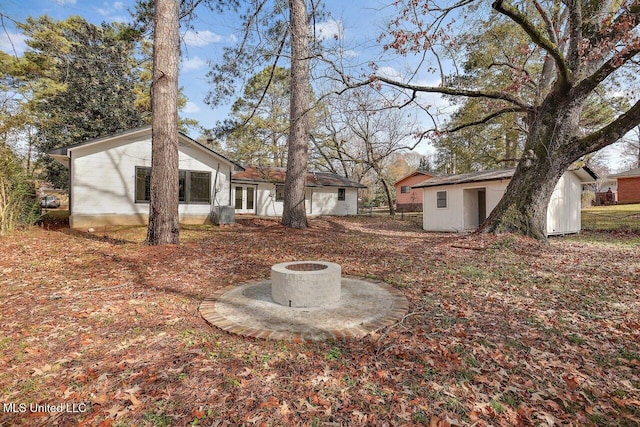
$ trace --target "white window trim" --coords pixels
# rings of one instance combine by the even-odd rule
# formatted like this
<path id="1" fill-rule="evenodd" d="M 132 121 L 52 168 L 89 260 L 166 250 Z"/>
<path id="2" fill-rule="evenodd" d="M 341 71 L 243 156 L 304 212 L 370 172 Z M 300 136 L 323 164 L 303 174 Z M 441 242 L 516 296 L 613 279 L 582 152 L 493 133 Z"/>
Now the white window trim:
<path id="1" fill-rule="evenodd" d="M 436 209 L 448 209 L 448 191 L 444 190 L 440 191 L 436 191 Z M 444 200 L 445 206 L 441 207 L 442 206 L 438 206 L 440 200 L 438 196 L 442 193 L 444 193 Z"/>

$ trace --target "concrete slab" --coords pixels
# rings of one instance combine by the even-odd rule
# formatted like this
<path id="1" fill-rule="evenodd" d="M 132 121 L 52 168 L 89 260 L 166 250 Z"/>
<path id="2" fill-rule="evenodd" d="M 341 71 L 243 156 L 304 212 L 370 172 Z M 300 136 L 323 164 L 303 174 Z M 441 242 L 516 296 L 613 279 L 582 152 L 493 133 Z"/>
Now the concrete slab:
<path id="1" fill-rule="evenodd" d="M 382 282 L 348 277 L 342 277 L 341 300 L 335 304 L 300 308 L 283 306 L 273 301 L 271 294 L 271 281 L 267 280 L 252 282 L 231 286 L 217 292 L 200 305 L 200 314 L 212 325 L 231 333 L 259 339 L 272 339 L 294 341 L 316 341 L 334 339 L 361 338 L 369 333 L 394 323 L 401 319 L 408 311 L 408 301 L 401 292 Z"/>

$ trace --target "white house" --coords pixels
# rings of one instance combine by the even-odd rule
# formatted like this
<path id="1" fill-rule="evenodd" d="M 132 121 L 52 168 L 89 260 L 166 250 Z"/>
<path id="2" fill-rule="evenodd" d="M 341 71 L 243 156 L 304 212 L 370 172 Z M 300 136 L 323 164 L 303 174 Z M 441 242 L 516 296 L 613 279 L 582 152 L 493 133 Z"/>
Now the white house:
<path id="1" fill-rule="evenodd" d="M 457 232 L 476 229 L 492 211 L 502 197 L 516 169 L 504 169 L 455 175 L 435 176 L 412 187 L 423 189 L 423 229 L 430 231 Z M 587 167 L 565 172 L 556 185 L 547 209 L 547 235 L 554 235 L 576 233 L 581 230 L 581 204 L 582 184 L 596 181 L 597 175 Z"/>
<path id="2" fill-rule="evenodd" d="M 151 161 L 151 127 L 147 126 L 70 146 L 50 151 L 49 155 L 69 168 L 69 208 L 71 228 L 83 228 L 110 225 L 133 225 L 144 224 L 148 222 Z M 211 219 L 212 211 L 218 206 L 227 206 L 231 204 L 231 174 L 236 165 L 230 160 L 183 134 L 179 134 L 179 170 L 180 188 L 179 214 L 181 223 L 203 223 Z"/>
<path id="3" fill-rule="evenodd" d="M 243 171 L 237 171 L 232 174 L 233 202 L 236 214 L 254 214 L 260 216 L 281 216 L 283 211 L 284 191 L 284 184 L 286 176 L 286 170 L 281 167 L 245 167 Z M 366 186 L 329 172 L 308 172 L 306 177 L 305 202 L 306 213 L 310 215 L 356 215 L 358 211 L 358 189 Z"/>

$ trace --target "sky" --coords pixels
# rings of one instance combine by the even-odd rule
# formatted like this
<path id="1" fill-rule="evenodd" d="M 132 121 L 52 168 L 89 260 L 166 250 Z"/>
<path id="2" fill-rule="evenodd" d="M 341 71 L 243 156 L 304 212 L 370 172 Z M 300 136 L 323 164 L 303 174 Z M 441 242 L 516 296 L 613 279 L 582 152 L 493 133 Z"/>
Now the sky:
<path id="1" fill-rule="evenodd" d="M 194 119 L 207 129 L 213 127 L 217 121 L 226 118 L 230 105 L 214 109 L 204 103 L 204 99 L 209 87 L 206 75 L 209 68 L 209 61 L 217 62 L 221 57 L 223 47 L 232 45 L 236 40 L 238 35 L 234 25 L 237 21 L 232 14 L 218 15 L 205 9 L 198 12 L 198 18 L 191 22 L 194 30 L 182 31 L 183 51 L 180 73 L 180 83 L 189 101 L 181 112 L 181 116 Z M 131 22 L 129 11 L 135 4 L 134 0 L 107 1 L 101 0 L 3 0 L 0 4 L 0 12 L 18 21 L 23 21 L 29 16 L 47 15 L 54 19 L 61 20 L 73 15 L 78 15 L 91 22 L 97 24 L 106 21 Z M 317 29 L 328 39 L 339 32 L 350 38 L 350 44 L 359 46 L 363 50 L 374 48 L 372 42 L 365 46 L 366 40 L 375 40 L 382 27 L 376 23 L 376 11 L 370 6 L 376 2 L 358 0 L 346 2 L 339 0 L 332 0 L 327 2 L 334 17 L 320 23 Z M 24 37 L 9 20 L 5 19 L 3 31 L 0 35 L 0 49 L 10 53 L 14 51 L 19 55 L 25 50 Z"/>
<path id="2" fill-rule="evenodd" d="M 209 86 L 206 74 L 210 63 L 220 61 L 223 47 L 232 45 L 237 39 L 237 18 L 231 13 L 218 14 L 199 9 L 197 18 L 191 22 L 193 30 L 182 30 L 183 52 L 180 73 L 180 84 L 188 100 L 187 104 L 180 112 L 181 117 L 194 119 L 206 128 L 211 128 L 227 117 L 233 99 L 223 106 L 213 109 L 203 102 Z M 326 7 L 330 15 L 325 21 L 317 23 L 316 30 L 326 39 L 338 37 L 355 61 L 366 65 L 372 58 L 377 59 L 381 49 L 376 40 L 383 30 L 384 23 L 391 10 L 387 5 L 393 2 L 381 0 L 325 0 Z M 1 0 L 0 13 L 17 21 L 23 21 L 29 16 L 47 15 L 54 19 L 61 20 L 73 15 L 78 15 L 96 24 L 106 21 L 130 22 L 131 18 L 128 10 L 135 4 L 135 0 Z M 3 19 L 0 35 L 0 48 L 6 52 L 20 54 L 25 50 L 24 37 L 9 19 Z M 401 76 L 405 65 L 394 58 L 387 63 L 381 62 L 377 72 L 389 76 Z M 620 171 L 622 166 L 618 147 L 608 147 L 604 153 L 612 171 Z M 436 94 L 422 99 L 437 108 L 446 108 L 446 102 Z M 416 77 L 413 83 L 428 85 L 439 84 L 437 78 L 425 75 Z M 433 148 L 423 143 L 415 150 L 422 154 L 433 153 Z M 200 135 L 189 135 L 196 138 Z"/>

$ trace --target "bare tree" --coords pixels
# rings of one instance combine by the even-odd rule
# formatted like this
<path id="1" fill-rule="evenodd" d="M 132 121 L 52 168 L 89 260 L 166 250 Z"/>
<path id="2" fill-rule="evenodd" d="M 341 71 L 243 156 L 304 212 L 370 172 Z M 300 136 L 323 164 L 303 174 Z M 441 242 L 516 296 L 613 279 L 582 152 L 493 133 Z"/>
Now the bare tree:
<path id="1" fill-rule="evenodd" d="M 178 149 L 178 71 L 180 47 L 179 28 L 179 5 L 177 0 L 157 0 L 155 4 L 154 19 L 153 75 L 152 92 L 152 112 L 153 116 L 152 135 L 152 162 L 150 192 L 149 219 L 147 241 L 148 245 L 173 244 L 179 243 L 179 217 L 178 213 L 179 193 Z"/>
<path id="2" fill-rule="evenodd" d="M 626 135 L 623 139 L 623 155 L 628 159 L 628 163 L 631 168 L 640 168 L 640 126 L 637 126 L 634 130 Z"/>
<path id="3" fill-rule="evenodd" d="M 404 54 L 432 55 L 441 75 L 441 84 L 432 86 L 415 84 L 409 79 L 402 81 L 379 75 L 358 84 L 380 86 L 387 84 L 405 91 L 410 102 L 418 100 L 417 93 L 437 93 L 458 98 L 481 98 L 491 101 L 491 109 L 458 129 L 485 124 L 507 114 L 516 113 L 525 120 L 528 132 L 522 155 L 504 196 L 481 227 L 482 232 L 516 232 L 546 241 L 546 211 L 552 192 L 561 176 L 573 162 L 615 142 L 640 123 L 640 104 L 638 100 L 618 116 L 594 130 L 583 126 L 583 119 L 589 104 L 613 86 L 617 78 L 623 80 L 631 87 L 637 87 L 638 71 L 640 4 L 639 0 L 626 0 L 618 2 L 565 1 L 553 0 L 548 2 L 497 0 L 492 3 L 492 19 L 502 19 L 522 34 L 524 42 L 518 46 L 518 57 L 508 61 L 497 59 L 490 62 L 490 67 L 510 70 L 514 78 L 509 84 L 499 87 L 470 82 L 464 75 L 448 76 L 441 65 L 449 58 L 455 65 L 465 40 L 456 38 L 451 29 L 457 28 L 451 17 L 465 15 L 464 7 L 482 8 L 484 3 L 472 0 L 466 0 L 444 5 L 431 0 L 401 0 L 397 2 L 401 8 L 389 31 L 391 38 L 385 48 Z M 502 39 L 484 40 L 479 48 L 500 52 Z M 472 74 L 480 68 L 473 63 L 468 72 Z M 434 133 L 445 131 L 436 127 Z"/>

